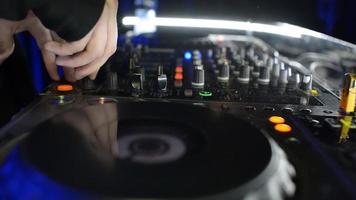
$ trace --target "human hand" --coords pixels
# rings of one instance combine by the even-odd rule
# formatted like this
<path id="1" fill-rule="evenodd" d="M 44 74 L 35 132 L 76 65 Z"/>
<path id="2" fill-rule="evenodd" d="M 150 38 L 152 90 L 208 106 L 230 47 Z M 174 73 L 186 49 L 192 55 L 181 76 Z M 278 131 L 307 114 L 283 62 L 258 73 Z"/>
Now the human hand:
<path id="1" fill-rule="evenodd" d="M 36 41 L 42 53 L 43 59 L 48 72 L 51 78 L 58 81 L 60 79 L 57 71 L 57 67 L 55 61 L 56 55 L 43 48 L 45 43 L 52 40 L 52 37 L 49 30 L 45 28 L 39 19 L 30 11 L 25 19 L 20 21 L 13 21 L 2 19 L 0 19 L 0 65 L 13 53 L 15 47 L 14 40 L 14 34 L 27 30 L 32 34 Z"/>
<path id="2" fill-rule="evenodd" d="M 117 24 L 117 20 L 118 0 L 106 0 L 102 14 L 97 23 L 94 27 L 85 37 L 78 41 L 72 42 L 66 42 L 55 36 L 55 41 L 50 41 L 45 44 L 45 49 L 57 55 L 56 64 L 64 67 L 67 73 L 74 77 L 77 81 L 89 75 L 90 79 L 95 79 L 100 68 L 115 52 L 117 47 L 117 39 L 118 35 Z"/>

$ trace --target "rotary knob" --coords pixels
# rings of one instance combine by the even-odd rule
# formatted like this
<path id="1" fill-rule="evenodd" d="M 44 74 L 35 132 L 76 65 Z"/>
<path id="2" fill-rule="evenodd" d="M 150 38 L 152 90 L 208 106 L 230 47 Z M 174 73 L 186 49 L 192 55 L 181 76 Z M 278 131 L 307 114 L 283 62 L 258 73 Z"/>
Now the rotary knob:
<path id="1" fill-rule="evenodd" d="M 289 74 L 288 68 L 285 68 L 283 64 L 281 67 L 279 78 L 279 84 L 285 85 L 288 84 L 288 79 L 289 75 L 288 72 Z"/>
<path id="2" fill-rule="evenodd" d="M 193 71 L 193 76 L 192 87 L 198 89 L 204 88 L 205 82 L 205 72 L 202 66 L 200 67 L 196 67 Z"/>
<path id="3" fill-rule="evenodd" d="M 105 86 L 106 90 L 110 91 L 114 91 L 118 90 L 118 77 L 117 73 L 111 72 L 107 74 L 107 77 L 105 81 Z"/>
<path id="4" fill-rule="evenodd" d="M 299 86 L 301 82 L 301 78 L 299 73 L 293 73 L 292 76 L 288 77 L 291 79 L 289 79 L 287 87 L 290 89 L 294 89 L 292 90 L 299 88 Z"/>
<path id="5" fill-rule="evenodd" d="M 225 59 L 223 63 L 220 65 L 220 69 L 219 74 L 217 78 L 219 82 L 228 82 L 230 77 L 230 67 L 227 60 Z"/>
<path id="6" fill-rule="evenodd" d="M 272 77 L 273 75 L 274 79 L 278 79 L 278 78 L 280 75 L 281 65 L 280 67 L 279 63 L 277 59 L 274 59 L 272 69 Z M 283 63 L 282 65 L 284 65 Z"/>
<path id="7" fill-rule="evenodd" d="M 259 84 L 264 85 L 268 85 L 270 82 L 270 71 L 268 67 L 266 66 L 262 66 L 264 67 L 260 67 L 260 71 L 258 81 Z"/>
<path id="8" fill-rule="evenodd" d="M 81 80 L 81 86 L 83 90 L 94 90 L 96 87 L 95 82 L 89 78 L 87 77 Z"/>
<path id="9" fill-rule="evenodd" d="M 248 65 L 244 65 L 240 67 L 240 71 L 238 79 L 238 82 L 245 84 L 249 83 L 250 79 L 250 67 Z"/>

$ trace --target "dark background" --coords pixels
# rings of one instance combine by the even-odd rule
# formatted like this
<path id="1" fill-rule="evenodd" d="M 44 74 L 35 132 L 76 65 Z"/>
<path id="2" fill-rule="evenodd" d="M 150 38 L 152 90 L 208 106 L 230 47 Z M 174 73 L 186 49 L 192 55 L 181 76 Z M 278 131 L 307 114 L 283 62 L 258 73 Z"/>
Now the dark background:
<path id="1" fill-rule="evenodd" d="M 160 0 L 158 8 L 158 16 L 170 16 L 183 17 L 206 18 L 228 19 L 243 20 L 248 20 L 262 22 L 284 22 L 305 27 L 314 30 L 325 33 L 350 42 L 356 43 L 356 0 L 182 0 L 178 1 Z M 132 15 L 134 9 L 133 0 L 120 0 L 120 15 Z"/>

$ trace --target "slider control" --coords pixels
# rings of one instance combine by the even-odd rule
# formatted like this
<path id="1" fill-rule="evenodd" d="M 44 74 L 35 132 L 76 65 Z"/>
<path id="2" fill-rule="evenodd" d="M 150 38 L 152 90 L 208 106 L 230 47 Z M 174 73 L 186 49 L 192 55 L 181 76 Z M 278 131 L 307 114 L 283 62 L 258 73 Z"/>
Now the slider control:
<path id="1" fill-rule="evenodd" d="M 158 68 L 158 72 L 157 81 L 158 89 L 162 91 L 166 91 L 167 90 L 168 80 L 167 76 L 168 75 L 164 74 L 164 70 L 162 65 L 159 65 Z"/>
<path id="2" fill-rule="evenodd" d="M 193 76 L 192 87 L 194 88 L 201 89 L 199 88 L 204 88 L 205 80 L 205 76 L 204 72 L 205 73 L 203 68 L 202 66 L 200 67 L 196 67 L 193 71 Z"/>
<path id="3" fill-rule="evenodd" d="M 345 75 L 341 98 L 340 105 L 341 110 L 346 113 L 350 113 L 355 111 L 356 90 L 356 75 L 354 74 L 349 73 Z"/>
<path id="4" fill-rule="evenodd" d="M 259 84 L 264 85 L 268 85 L 270 82 L 270 71 L 269 67 L 265 66 L 261 66 L 259 70 L 260 70 L 258 81 Z"/>
<path id="5" fill-rule="evenodd" d="M 217 78 L 219 82 L 227 82 L 229 81 L 230 73 L 230 67 L 228 61 L 225 59 L 223 63 L 220 66 L 220 72 Z"/>

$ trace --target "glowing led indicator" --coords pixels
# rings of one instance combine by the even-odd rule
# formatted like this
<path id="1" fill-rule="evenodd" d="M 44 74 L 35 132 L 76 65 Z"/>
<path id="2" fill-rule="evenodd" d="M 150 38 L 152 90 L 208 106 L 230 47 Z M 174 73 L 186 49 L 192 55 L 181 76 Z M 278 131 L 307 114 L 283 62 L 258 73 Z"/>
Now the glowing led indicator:
<path id="1" fill-rule="evenodd" d="M 199 95 L 202 97 L 209 97 L 213 96 L 213 93 L 208 91 L 203 91 L 199 92 Z"/>
<path id="2" fill-rule="evenodd" d="M 269 118 L 269 121 L 274 124 L 282 124 L 286 122 L 284 118 L 279 116 L 273 116 Z"/>
<path id="3" fill-rule="evenodd" d="M 183 73 L 176 73 L 174 78 L 176 79 L 174 80 L 183 80 L 184 78 L 184 77 Z"/>
<path id="4" fill-rule="evenodd" d="M 187 60 L 191 60 L 192 58 L 192 53 L 188 51 L 186 53 L 185 51 L 184 58 Z"/>
<path id="5" fill-rule="evenodd" d="M 274 128 L 277 132 L 281 133 L 288 134 L 292 132 L 292 127 L 286 124 L 277 124 Z"/>
<path id="6" fill-rule="evenodd" d="M 65 85 L 58 85 L 57 87 L 57 91 L 62 92 L 69 92 L 74 90 L 74 87 L 71 85 L 63 84 Z"/>

